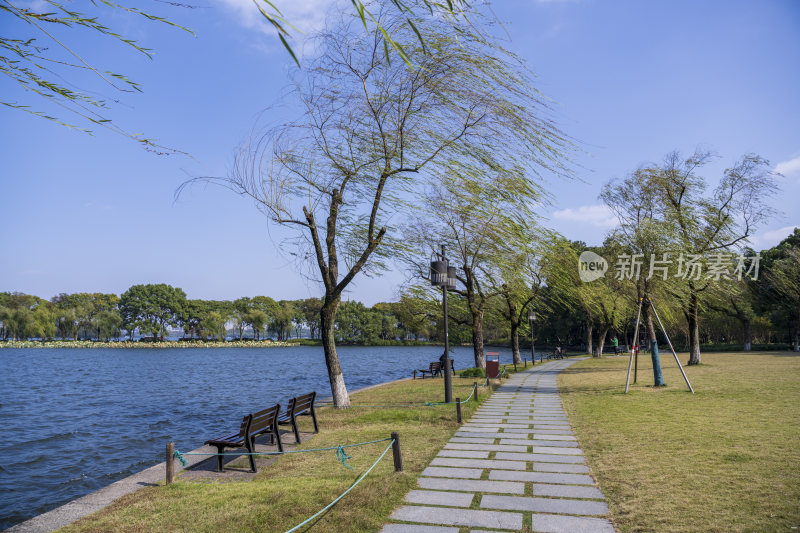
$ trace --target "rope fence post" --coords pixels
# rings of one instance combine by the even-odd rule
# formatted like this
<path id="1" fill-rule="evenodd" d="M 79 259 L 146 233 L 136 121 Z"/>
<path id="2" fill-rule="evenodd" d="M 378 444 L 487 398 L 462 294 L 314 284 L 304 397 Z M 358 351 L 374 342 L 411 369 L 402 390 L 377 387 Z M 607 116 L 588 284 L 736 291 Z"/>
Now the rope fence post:
<path id="1" fill-rule="evenodd" d="M 174 442 L 169 442 L 166 446 L 166 484 L 171 484 L 174 479 Z"/>
<path id="2" fill-rule="evenodd" d="M 478 387 L 477 382 L 473 382 L 473 393 L 476 404 L 478 401 Z"/>
<path id="3" fill-rule="evenodd" d="M 462 413 L 460 397 L 455 399 L 456 407 L 457 417 L 457 421 L 460 425 L 462 422 Z"/>
<path id="4" fill-rule="evenodd" d="M 393 447 L 393 456 L 395 472 L 402 472 L 403 470 L 401 450 L 400 445 L 399 436 L 397 432 L 392 432 L 391 437 L 393 440 L 392 449 Z"/>

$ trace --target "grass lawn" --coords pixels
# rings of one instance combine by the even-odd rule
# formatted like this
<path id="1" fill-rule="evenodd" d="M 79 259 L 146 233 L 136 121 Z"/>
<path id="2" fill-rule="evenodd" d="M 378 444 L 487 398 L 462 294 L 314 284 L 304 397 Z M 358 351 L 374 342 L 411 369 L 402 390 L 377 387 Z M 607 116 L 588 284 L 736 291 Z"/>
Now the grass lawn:
<path id="1" fill-rule="evenodd" d="M 800 356 L 791 352 L 731 353 L 703 354 L 704 365 L 685 368 L 696 393 L 690 395 L 670 353 L 660 354 L 667 388 L 655 390 L 649 354 L 640 355 L 638 381 L 627 395 L 623 394 L 628 357 L 589 359 L 570 367 L 559 376 L 565 406 L 593 472 L 610 505 L 612 518 L 620 531 L 757 531 L 792 531 L 800 528 Z M 683 353 L 680 360 L 684 362 L 689 358 Z"/>
<path id="2" fill-rule="evenodd" d="M 112 505 L 61 530 L 69 532 L 146 531 L 286 531 L 317 512 L 342 493 L 377 460 L 390 442 L 347 448 L 352 472 L 338 462 L 334 451 L 284 455 L 274 464 L 262 470 L 251 481 L 233 482 L 194 482 L 178 478 L 174 484 L 146 488 L 122 498 Z M 320 433 L 299 448 L 316 448 L 381 439 L 396 431 L 400 436 L 404 470 L 401 474 L 394 472 L 391 450 L 369 475 L 315 524 L 314 531 L 379 531 L 393 509 L 400 506 L 406 493 L 416 485 L 416 478 L 458 427 L 455 405 L 431 407 L 379 409 L 358 407 L 342 410 L 325 407 L 318 409 Z M 443 401 L 443 380 L 438 378 L 394 383 L 351 395 L 354 404 L 395 404 L 403 402 Z M 453 378 L 453 396 L 466 399 L 472 391 L 472 384 L 480 378 Z M 478 404 L 472 401 L 462 406 L 464 418 L 469 417 Z M 301 417 L 301 432 L 312 426 L 309 417 Z M 480 388 L 481 400 L 488 396 L 489 389 Z M 286 441 L 294 441 L 288 434 Z"/>

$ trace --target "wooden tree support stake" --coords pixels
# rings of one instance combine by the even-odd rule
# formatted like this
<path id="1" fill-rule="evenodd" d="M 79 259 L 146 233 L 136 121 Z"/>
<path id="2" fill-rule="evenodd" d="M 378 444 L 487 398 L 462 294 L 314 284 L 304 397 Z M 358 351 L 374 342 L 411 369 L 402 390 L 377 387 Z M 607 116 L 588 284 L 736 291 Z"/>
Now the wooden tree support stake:
<path id="1" fill-rule="evenodd" d="M 459 424 L 462 423 L 462 413 L 460 397 L 455 399 L 456 404 L 457 420 Z"/>

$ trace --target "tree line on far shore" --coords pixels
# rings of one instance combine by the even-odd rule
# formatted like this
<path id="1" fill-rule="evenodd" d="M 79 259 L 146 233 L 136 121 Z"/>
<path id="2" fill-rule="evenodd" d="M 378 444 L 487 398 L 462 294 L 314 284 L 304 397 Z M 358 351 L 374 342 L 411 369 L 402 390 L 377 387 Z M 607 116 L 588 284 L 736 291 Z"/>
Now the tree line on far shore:
<path id="1" fill-rule="evenodd" d="M 188 299 L 183 290 L 163 283 L 131 286 L 123 295 L 96 293 L 60 294 L 48 300 L 18 292 L 0 292 L 0 337 L 1 341 L 35 339 L 108 340 L 134 337 L 134 333 L 156 340 L 168 334 L 168 328 L 181 328 L 187 340 L 261 339 L 320 338 L 321 299 L 275 300 L 267 296 L 244 297 L 231 301 Z M 511 345 L 516 359 L 520 357 L 520 344 L 528 346 L 531 333 L 527 310 L 537 311 L 533 337 L 539 349 L 555 345 L 569 346 L 589 352 L 602 351 L 614 336 L 624 345 L 631 341 L 636 316 L 635 297 L 610 271 L 600 280 L 586 284 L 577 277 L 577 256 L 587 248 L 586 243 L 557 240 L 551 242 L 538 262 L 517 265 L 514 270 L 520 277 L 515 284 L 511 278 L 496 284 L 489 278 L 484 278 L 481 324 L 481 343 Z M 745 350 L 767 345 L 798 349 L 798 306 L 800 302 L 800 228 L 777 245 L 760 253 L 760 279 L 722 280 L 725 290 L 712 286 L 700 310 L 699 341 L 707 349 L 737 345 Z M 419 284 L 404 289 L 397 302 L 382 302 L 369 307 L 358 301 L 343 301 L 336 318 L 335 332 L 338 343 L 375 344 L 396 341 L 442 341 L 444 328 L 441 295 Z M 449 294 L 449 336 L 453 343 L 475 343 L 473 312 L 468 298 L 456 292 Z M 675 348 L 688 350 L 693 340 L 678 304 L 666 294 L 656 302 Z M 609 259 L 618 251 L 612 242 L 589 249 Z"/>

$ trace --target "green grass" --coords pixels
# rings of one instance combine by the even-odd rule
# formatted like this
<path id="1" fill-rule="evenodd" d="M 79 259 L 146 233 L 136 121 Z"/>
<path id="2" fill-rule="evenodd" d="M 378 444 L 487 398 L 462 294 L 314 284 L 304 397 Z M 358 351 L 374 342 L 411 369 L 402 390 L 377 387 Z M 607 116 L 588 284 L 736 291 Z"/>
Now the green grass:
<path id="1" fill-rule="evenodd" d="M 628 357 L 589 359 L 566 369 L 559 377 L 566 409 L 597 481 L 607 497 L 614 522 L 622 532 L 635 531 L 790 531 L 800 527 L 800 356 L 789 352 L 773 353 L 719 353 L 703 355 L 704 365 L 685 368 L 696 393 L 690 395 L 670 353 L 661 356 L 667 388 L 655 389 L 649 355 L 639 356 L 639 380 L 628 395 L 623 394 Z"/>
<path id="2" fill-rule="evenodd" d="M 276 463 L 260 471 L 251 481 L 233 482 L 194 482 L 178 479 L 172 484 L 146 488 L 124 497 L 107 508 L 61 530 L 66 532 L 147 531 L 286 531 L 320 510 L 343 492 L 373 464 L 389 443 L 374 444 L 346 449 L 353 472 L 338 462 L 334 451 L 282 455 Z M 393 430 L 400 434 L 404 472 L 394 473 L 391 450 L 368 476 L 316 524 L 313 531 L 379 531 L 393 509 L 400 506 L 406 493 L 415 486 L 416 478 L 458 427 L 454 404 L 432 407 L 380 409 L 358 407 L 342 410 L 325 407 L 318 409 L 320 433 L 302 444 L 301 448 L 315 448 L 387 438 Z M 443 380 L 438 378 L 393 383 L 351 395 L 353 404 L 393 404 L 407 402 L 443 401 Z M 453 378 L 453 397 L 468 398 L 475 379 Z M 468 417 L 478 404 L 471 402 L 462 406 L 464 418 Z M 310 420 L 303 416 L 300 431 L 310 430 Z M 482 388 L 481 400 L 488 396 L 488 389 Z"/>

